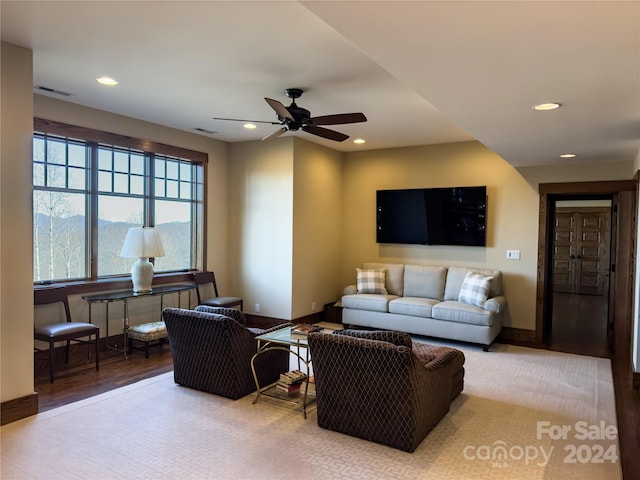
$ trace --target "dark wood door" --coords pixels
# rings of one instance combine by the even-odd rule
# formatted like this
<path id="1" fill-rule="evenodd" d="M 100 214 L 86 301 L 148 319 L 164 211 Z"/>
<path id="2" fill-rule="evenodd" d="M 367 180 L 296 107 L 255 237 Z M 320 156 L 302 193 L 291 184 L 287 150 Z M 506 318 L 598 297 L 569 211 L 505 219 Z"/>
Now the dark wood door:
<path id="1" fill-rule="evenodd" d="M 600 207 L 575 208 L 557 208 L 554 235 L 554 291 L 559 292 L 598 295 L 608 293 L 609 284 L 610 242 L 610 208 Z"/>

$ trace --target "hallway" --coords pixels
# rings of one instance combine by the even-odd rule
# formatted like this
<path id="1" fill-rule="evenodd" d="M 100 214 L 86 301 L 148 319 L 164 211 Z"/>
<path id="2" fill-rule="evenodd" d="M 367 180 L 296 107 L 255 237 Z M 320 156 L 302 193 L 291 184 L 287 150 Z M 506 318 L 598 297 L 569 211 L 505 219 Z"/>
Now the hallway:
<path id="1" fill-rule="evenodd" d="M 612 354 L 607 345 L 607 334 L 606 330 L 608 310 L 607 295 L 585 295 L 565 293 L 553 293 L 553 311 L 551 335 L 544 345 L 551 350 L 607 358 L 611 358 Z"/>

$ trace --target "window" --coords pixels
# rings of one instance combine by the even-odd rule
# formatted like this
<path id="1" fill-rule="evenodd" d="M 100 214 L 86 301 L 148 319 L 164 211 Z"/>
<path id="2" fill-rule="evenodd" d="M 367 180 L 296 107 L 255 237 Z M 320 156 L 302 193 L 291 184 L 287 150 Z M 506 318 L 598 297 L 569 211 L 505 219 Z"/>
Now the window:
<path id="1" fill-rule="evenodd" d="M 203 268 L 204 211 L 204 163 L 187 157 L 196 152 L 155 144 L 160 151 L 153 151 L 151 142 L 136 143 L 124 136 L 119 144 L 117 136 L 72 126 L 74 138 L 58 134 L 61 124 L 36 120 L 33 144 L 33 234 L 34 253 L 33 278 L 36 283 L 67 280 L 93 280 L 103 277 L 128 275 L 133 259 L 121 258 L 119 254 L 129 227 L 145 225 L 158 227 L 166 256 L 154 260 L 156 272 L 168 272 Z M 114 143 L 104 143 L 105 136 Z M 71 126 L 66 126 L 63 133 L 69 132 Z M 160 150 L 172 151 L 170 155 Z"/>

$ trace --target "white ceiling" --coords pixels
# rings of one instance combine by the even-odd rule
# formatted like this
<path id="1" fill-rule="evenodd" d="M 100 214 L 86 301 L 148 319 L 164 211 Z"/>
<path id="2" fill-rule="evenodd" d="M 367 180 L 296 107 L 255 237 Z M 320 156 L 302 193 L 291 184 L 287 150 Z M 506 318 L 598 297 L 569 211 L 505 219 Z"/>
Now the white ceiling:
<path id="1" fill-rule="evenodd" d="M 462 1 L 300 1 L 172 1 L 39 2 L 2 0 L 0 7 L 2 40 L 34 50 L 34 84 L 70 93 L 70 97 L 52 97 L 188 131 L 200 128 L 217 132 L 207 136 L 228 142 L 258 140 L 279 127 L 261 123 L 256 131 L 246 131 L 240 122 L 216 121 L 212 117 L 276 121 L 275 114 L 262 98 L 269 97 L 290 105 L 282 90 L 293 86 L 306 91 L 296 104 L 310 110 L 313 116 L 361 111 L 369 118 L 366 123 L 328 127 L 352 136 L 341 144 L 302 132 L 290 133 L 341 151 L 351 151 L 463 141 L 477 139 L 514 166 L 634 160 L 640 149 L 640 1 L 512 1 L 508 2 Z M 548 101 L 562 102 L 563 108 L 548 112 L 534 112 L 531 105 Z M 94 79 L 102 75 L 114 76 L 121 83 L 112 89 L 98 85 Z M 579 155 L 571 161 L 558 158 L 564 152 Z M 363 147 L 352 143 L 358 136 L 367 140 Z"/>

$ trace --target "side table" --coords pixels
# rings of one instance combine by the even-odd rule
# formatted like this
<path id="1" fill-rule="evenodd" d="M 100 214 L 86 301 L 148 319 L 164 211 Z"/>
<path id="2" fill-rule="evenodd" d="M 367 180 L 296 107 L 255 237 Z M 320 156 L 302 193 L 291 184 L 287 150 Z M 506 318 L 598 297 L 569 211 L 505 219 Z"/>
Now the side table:
<path id="1" fill-rule="evenodd" d="M 307 409 L 308 405 L 315 401 L 315 385 L 310 383 L 309 379 L 311 374 L 311 360 L 309 357 L 308 345 L 305 339 L 292 338 L 291 333 L 292 327 L 287 327 L 255 337 L 258 343 L 257 353 L 252 357 L 251 364 L 252 371 L 256 385 L 257 393 L 253 403 L 254 404 L 259 400 L 261 396 L 266 396 L 294 403 L 302 406 L 302 410 L 305 420 L 307 417 Z M 256 359 L 263 353 L 272 350 L 283 350 L 289 352 L 298 358 L 298 370 L 304 364 L 307 376 L 299 396 L 294 397 L 290 397 L 277 388 L 276 384 L 272 384 L 264 386 L 260 385 L 256 374 L 255 363 Z M 305 356 L 301 355 L 300 349 L 305 350 Z"/>
<path id="2" fill-rule="evenodd" d="M 337 324 L 342 324 L 342 310 L 343 308 L 339 299 L 338 301 L 330 303 L 324 305 L 324 316 L 325 322 Z"/>

